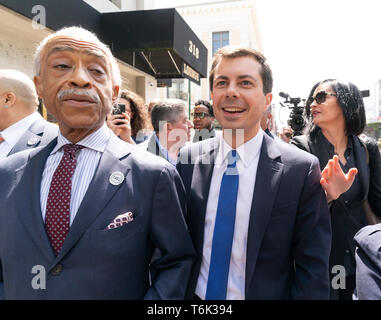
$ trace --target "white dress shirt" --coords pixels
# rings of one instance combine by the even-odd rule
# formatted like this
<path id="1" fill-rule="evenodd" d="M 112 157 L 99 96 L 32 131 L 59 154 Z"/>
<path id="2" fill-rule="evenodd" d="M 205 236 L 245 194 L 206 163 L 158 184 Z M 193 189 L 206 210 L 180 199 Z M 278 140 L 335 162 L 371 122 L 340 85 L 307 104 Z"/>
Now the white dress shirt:
<path id="1" fill-rule="evenodd" d="M 42 118 L 40 114 L 37 111 L 33 113 L 22 119 L 10 126 L 0 133 L 4 140 L 0 145 L 0 159 L 7 157 L 10 151 L 11 151 L 18 141 L 25 133 L 28 129 L 37 119 Z"/>
<path id="2" fill-rule="evenodd" d="M 72 180 L 72 184 L 70 206 L 70 225 L 71 225 L 87 190 L 93 178 L 100 159 L 102 154 L 105 150 L 111 135 L 110 130 L 105 123 L 102 127 L 77 143 L 79 145 L 85 146 L 86 148 L 80 150 L 77 154 L 77 165 Z M 51 182 L 55 171 L 59 164 L 64 153 L 62 147 L 63 145 L 72 143 L 59 132 L 56 146 L 52 151 L 46 162 L 42 177 L 40 193 L 40 201 L 43 220 L 44 222 L 45 220 L 47 200 Z"/>
<path id="3" fill-rule="evenodd" d="M 239 156 L 237 163 L 237 168 L 239 175 L 239 183 L 237 201 L 234 233 L 233 240 L 228 279 L 227 296 L 227 300 L 245 300 L 245 273 L 247 244 L 248 228 L 256 178 L 258 164 L 263 137 L 263 131 L 260 129 L 257 135 L 236 149 Z M 212 247 L 214 227 L 217 209 L 220 188 L 223 175 L 227 167 L 227 155 L 232 149 L 220 135 L 220 147 L 216 156 L 211 182 L 205 217 L 203 252 L 202 263 L 195 293 L 202 299 L 205 299 Z"/>

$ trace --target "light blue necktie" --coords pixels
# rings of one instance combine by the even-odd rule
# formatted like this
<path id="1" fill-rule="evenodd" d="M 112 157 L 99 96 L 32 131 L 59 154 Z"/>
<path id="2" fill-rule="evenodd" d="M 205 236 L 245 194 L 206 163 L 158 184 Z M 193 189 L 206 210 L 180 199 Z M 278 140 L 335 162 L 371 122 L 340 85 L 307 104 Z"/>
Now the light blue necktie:
<path id="1" fill-rule="evenodd" d="M 228 153 L 228 165 L 222 179 L 219 196 L 214 230 L 210 265 L 205 300 L 226 300 L 228 278 L 231 253 L 234 231 L 237 198 L 239 182 L 239 177 L 236 165 L 237 157 L 236 150 L 233 150 Z"/>

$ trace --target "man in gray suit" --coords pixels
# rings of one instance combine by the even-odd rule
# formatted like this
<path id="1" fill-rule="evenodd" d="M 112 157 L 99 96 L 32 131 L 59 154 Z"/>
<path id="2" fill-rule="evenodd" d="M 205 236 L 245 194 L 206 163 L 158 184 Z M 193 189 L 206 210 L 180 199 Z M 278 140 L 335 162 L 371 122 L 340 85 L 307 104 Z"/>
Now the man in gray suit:
<path id="1" fill-rule="evenodd" d="M 139 147 L 165 159 L 173 165 L 176 166 L 179 151 L 190 139 L 190 130 L 193 126 L 186 113 L 186 105 L 182 100 L 176 99 L 165 99 L 156 101 L 151 111 L 151 120 L 154 131 L 150 138 L 138 145 Z"/>
<path id="2" fill-rule="evenodd" d="M 0 180 L 8 182 L 0 184 L 0 296 L 11 299 L 180 299 L 184 297 L 194 253 L 193 246 L 184 221 L 185 191 L 176 169 L 165 161 L 122 141 L 109 130 L 105 122 L 106 116 L 117 99 L 120 85 L 120 74 L 118 66 L 108 47 L 89 31 L 76 27 L 62 29 L 44 39 L 36 51 L 34 80 L 38 94 L 43 100 L 47 108 L 58 121 L 59 129 L 58 137 L 45 147 L 22 152 L 7 158 L 0 163 Z M 150 264 L 155 247 L 161 251 L 161 257 Z M 155 271 L 151 279 L 149 273 Z"/>
<path id="3" fill-rule="evenodd" d="M 37 111 L 39 102 L 34 83 L 28 76 L 21 72 L 11 69 L 0 69 L 0 160 L 12 154 L 27 149 L 48 144 L 51 140 L 57 136 L 58 130 L 57 126 L 45 120 Z"/>

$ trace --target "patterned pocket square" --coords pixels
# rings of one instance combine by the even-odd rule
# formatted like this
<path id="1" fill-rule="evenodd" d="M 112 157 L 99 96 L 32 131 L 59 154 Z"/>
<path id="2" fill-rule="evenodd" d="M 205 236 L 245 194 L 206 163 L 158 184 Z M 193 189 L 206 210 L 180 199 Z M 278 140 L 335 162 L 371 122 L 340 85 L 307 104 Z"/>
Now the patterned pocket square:
<path id="1" fill-rule="evenodd" d="M 126 212 L 126 213 L 119 215 L 104 229 L 114 229 L 122 226 L 134 220 L 132 212 Z"/>

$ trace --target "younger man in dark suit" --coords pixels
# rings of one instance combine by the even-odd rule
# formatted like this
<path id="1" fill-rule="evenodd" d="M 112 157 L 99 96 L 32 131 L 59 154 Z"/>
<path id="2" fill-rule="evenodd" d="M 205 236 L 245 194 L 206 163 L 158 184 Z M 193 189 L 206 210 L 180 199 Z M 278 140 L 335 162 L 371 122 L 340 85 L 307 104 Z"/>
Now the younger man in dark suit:
<path id="1" fill-rule="evenodd" d="M 209 78 L 214 114 L 224 130 L 221 136 L 185 147 L 181 150 L 177 167 L 186 187 L 188 202 L 187 218 L 189 228 L 197 253 L 197 260 L 193 267 L 187 294 L 187 298 L 216 299 L 329 299 L 328 263 L 331 240 L 330 217 L 324 192 L 319 182 L 321 175 L 317 158 L 270 137 L 260 129 L 260 120 L 272 100 L 272 72 L 264 56 L 253 49 L 226 47 L 219 50 L 214 57 Z"/>

